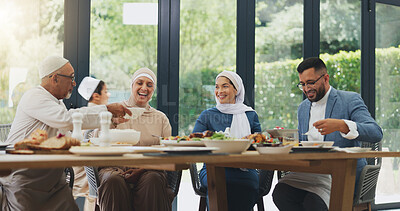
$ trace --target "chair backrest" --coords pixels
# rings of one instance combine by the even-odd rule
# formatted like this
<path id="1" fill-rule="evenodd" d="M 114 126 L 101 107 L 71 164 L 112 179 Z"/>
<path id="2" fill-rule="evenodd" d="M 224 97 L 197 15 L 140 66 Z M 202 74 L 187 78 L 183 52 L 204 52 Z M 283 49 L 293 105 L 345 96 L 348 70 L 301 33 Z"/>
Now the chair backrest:
<path id="1" fill-rule="evenodd" d="M 178 193 L 180 186 L 181 179 L 182 175 L 182 171 L 181 170 L 179 171 L 166 171 L 169 188 L 170 187 L 174 193 L 175 198 L 176 197 Z"/>
<path id="2" fill-rule="evenodd" d="M 270 192 L 271 187 L 274 173 L 274 171 L 268 170 L 260 170 L 262 169 L 258 170 L 259 180 L 259 193 L 260 197 L 262 197 L 266 195 Z"/>
<path id="3" fill-rule="evenodd" d="M 98 196 L 98 189 L 100 185 L 100 182 L 98 174 L 98 169 L 97 167 L 89 166 L 84 166 L 85 171 L 87 176 L 89 188 L 89 196 L 93 198 L 97 198 Z"/>
<path id="4" fill-rule="evenodd" d="M 267 170 L 260 170 L 262 169 L 258 170 L 259 180 L 259 193 L 260 197 L 262 197 L 268 194 L 271 188 L 274 172 L 275 171 Z M 191 163 L 193 164 L 190 164 L 190 172 L 191 176 L 192 186 L 196 194 L 202 197 L 206 197 L 207 195 L 206 189 L 203 187 L 201 185 L 199 177 L 199 172 L 198 172 L 196 164 Z"/>
<path id="5" fill-rule="evenodd" d="M 7 139 L 9 132 L 10 132 L 11 124 L 0 124 L 0 142 L 5 142 Z"/>
<path id="6" fill-rule="evenodd" d="M 360 174 L 359 180 L 356 188 L 354 196 L 353 205 L 356 205 L 366 203 L 372 203 L 375 199 L 375 194 L 377 182 L 381 166 L 381 158 L 367 158 L 367 165 L 363 169 Z M 375 151 L 382 151 L 382 142 L 375 143 L 365 142 L 361 142 L 361 147 L 367 148 L 366 147 L 370 148 Z"/>
<path id="7" fill-rule="evenodd" d="M 206 197 L 207 195 L 206 189 L 203 187 L 201 185 L 198 172 L 197 167 L 195 163 L 191 163 L 190 166 L 190 172 L 192 184 L 192 186 L 196 194 L 202 197 Z"/>
<path id="8" fill-rule="evenodd" d="M 372 151 L 382 151 L 382 143 L 380 142 L 375 143 L 367 142 L 361 142 L 361 147 L 364 148 L 371 148 Z M 366 158 L 368 166 L 369 165 L 380 165 L 382 161 L 382 158 L 380 157 L 378 158 Z"/>
<path id="9" fill-rule="evenodd" d="M 70 188 L 73 188 L 74 182 L 74 171 L 72 167 L 68 167 L 64 169 L 64 171 L 66 175 L 66 182 L 69 184 Z"/>

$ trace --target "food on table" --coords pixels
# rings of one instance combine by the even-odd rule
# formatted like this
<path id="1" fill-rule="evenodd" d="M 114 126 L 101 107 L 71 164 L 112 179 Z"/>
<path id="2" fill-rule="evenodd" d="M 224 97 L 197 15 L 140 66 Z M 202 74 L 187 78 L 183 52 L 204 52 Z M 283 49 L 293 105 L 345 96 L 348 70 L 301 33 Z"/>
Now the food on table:
<path id="1" fill-rule="evenodd" d="M 192 133 L 188 136 L 171 136 L 162 138 L 162 140 L 176 140 L 177 142 L 182 141 L 199 141 L 203 138 L 210 137 L 215 133 L 213 132 L 208 130 L 201 133 L 202 132 Z"/>
<path id="2" fill-rule="evenodd" d="M 215 132 L 211 135 L 213 136 L 205 137 L 204 137 L 205 139 L 216 140 L 234 140 L 235 138 L 230 137 L 226 136 L 224 132 L 220 131 L 219 132 Z"/>
<path id="3" fill-rule="evenodd" d="M 39 129 L 37 129 L 31 133 L 29 137 L 21 141 L 17 142 L 14 146 L 15 149 L 28 149 L 27 144 L 39 144 L 48 138 L 48 135 L 46 131 Z"/>
<path id="4" fill-rule="evenodd" d="M 32 145 L 28 144 L 28 148 L 32 149 L 45 150 L 67 150 L 72 146 L 80 146 L 80 141 L 77 139 L 71 137 L 61 136 L 63 137 L 55 136 L 44 141 L 39 145 Z"/>
<path id="5" fill-rule="evenodd" d="M 116 143 L 112 143 L 114 144 L 127 145 L 131 144 L 130 143 L 124 142 L 114 142 Z"/>
<path id="6" fill-rule="evenodd" d="M 252 144 L 256 144 L 259 147 L 264 146 L 273 147 L 277 147 L 282 146 L 282 143 L 280 141 L 273 138 L 270 138 L 268 139 L 265 134 L 259 133 L 254 133 L 256 134 L 251 134 L 242 138 L 249 139 L 253 139 Z"/>
<path id="7" fill-rule="evenodd" d="M 47 137 L 47 132 L 43 130 L 37 129 L 27 138 L 21 141 L 17 142 L 13 147 L 17 150 L 25 150 L 29 149 L 34 150 L 66 150 L 68 149 L 72 146 L 80 146 L 80 141 L 76 139 L 71 137 L 67 137 L 63 135 L 59 135 L 54 137 L 48 138 Z"/>
<path id="8" fill-rule="evenodd" d="M 254 133 L 256 134 L 251 134 L 247 136 L 243 137 L 243 139 L 250 139 L 254 140 L 252 142 L 252 144 L 257 143 L 259 143 L 266 142 L 267 138 L 266 139 L 266 135 L 259 133 Z"/>
<path id="9" fill-rule="evenodd" d="M 31 133 L 29 137 L 36 143 L 39 144 L 48 138 L 48 135 L 46 131 L 45 130 L 37 129 Z"/>

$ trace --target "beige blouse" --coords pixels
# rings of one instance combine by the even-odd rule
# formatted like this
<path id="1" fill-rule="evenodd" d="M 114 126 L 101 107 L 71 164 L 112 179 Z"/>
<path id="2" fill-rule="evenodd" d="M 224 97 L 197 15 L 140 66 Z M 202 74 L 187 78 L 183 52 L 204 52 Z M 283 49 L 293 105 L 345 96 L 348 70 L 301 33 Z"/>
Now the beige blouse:
<path id="1" fill-rule="evenodd" d="M 133 129 L 141 132 L 140 137 L 140 142 L 136 145 L 140 146 L 159 145 L 160 143 L 160 139 L 151 135 L 155 135 L 165 137 L 171 135 L 171 131 L 172 129 L 168 117 L 164 113 L 153 108 L 147 105 L 145 112 L 141 116 L 136 119 L 132 119 L 125 123 L 119 124 L 116 129 Z M 133 107 L 128 105 L 126 101 L 120 103 L 127 107 Z"/>

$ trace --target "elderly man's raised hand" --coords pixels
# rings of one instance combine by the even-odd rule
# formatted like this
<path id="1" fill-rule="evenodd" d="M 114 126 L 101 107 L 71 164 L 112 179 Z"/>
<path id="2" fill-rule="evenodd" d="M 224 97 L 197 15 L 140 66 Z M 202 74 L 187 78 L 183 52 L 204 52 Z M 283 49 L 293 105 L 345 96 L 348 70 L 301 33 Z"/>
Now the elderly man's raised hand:
<path id="1" fill-rule="evenodd" d="M 114 103 L 106 105 L 108 111 L 111 112 L 114 118 L 122 118 L 127 114 L 131 116 L 133 116 L 132 115 L 131 111 L 124 106 L 119 103 Z"/>

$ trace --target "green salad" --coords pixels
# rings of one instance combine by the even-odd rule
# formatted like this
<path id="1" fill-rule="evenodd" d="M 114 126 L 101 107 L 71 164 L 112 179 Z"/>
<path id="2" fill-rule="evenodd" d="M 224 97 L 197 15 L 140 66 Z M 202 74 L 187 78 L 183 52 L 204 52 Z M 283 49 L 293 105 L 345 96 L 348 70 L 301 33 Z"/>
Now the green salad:
<path id="1" fill-rule="evenodd" d="M 221 132 L 216 132 L 210 137 L 208 137 L 204 139 L 217 140 L 232 140 L 233 138 L 225 136 L 225 134 Z"/>

